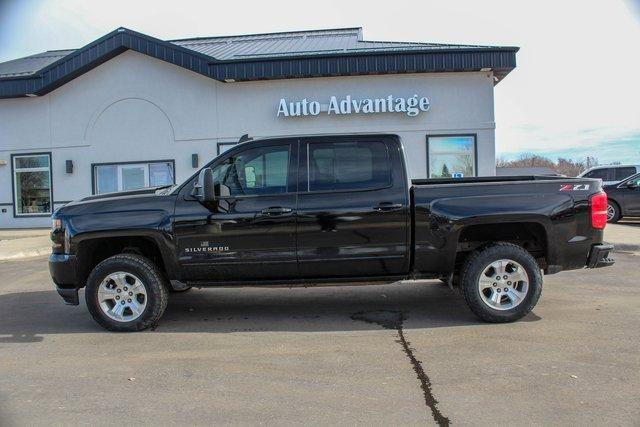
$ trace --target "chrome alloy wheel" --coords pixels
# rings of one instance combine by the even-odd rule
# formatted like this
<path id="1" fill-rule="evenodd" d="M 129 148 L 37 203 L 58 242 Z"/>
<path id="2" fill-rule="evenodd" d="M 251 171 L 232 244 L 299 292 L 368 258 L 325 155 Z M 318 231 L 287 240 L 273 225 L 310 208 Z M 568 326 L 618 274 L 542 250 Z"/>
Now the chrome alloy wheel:
<path id="1" fill-rule="evenodd" d="M 613 219 L 615 215 L 615 211 L 614 207 L 610 204 L 607 204 L 607 221 L 611 221 Z"/>
<path id="2" fill-rule="evenodd" d="M 529 286 L 529 278 L 527 273 L 523 266 L 515 261 L 507 259 L 502 259 L 493 262 L 486 267 L 481 274 L 478 283 L 479 292 L 483 302 L 492 309 L 501 310 L 507 310 L 515 308 L 525 300 Z"/>
<path id="3" fill-rule="evenodd" d="M 143 282 L 133 274 L 124 272 L 115 272 L 108 275 L 101 283 L 98 289 L 98 302 L 101 309 L 109 318 L 118 322 L 129 322 L 137 319 L 143 313 L 147 303 L 147 291 Z"/>

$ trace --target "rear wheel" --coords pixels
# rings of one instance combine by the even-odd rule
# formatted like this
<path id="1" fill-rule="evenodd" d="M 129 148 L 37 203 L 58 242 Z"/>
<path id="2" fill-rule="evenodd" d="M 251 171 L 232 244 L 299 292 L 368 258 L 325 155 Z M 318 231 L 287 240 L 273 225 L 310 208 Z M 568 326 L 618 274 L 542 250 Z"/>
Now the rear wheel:
<path id="1" fill-rule="evenodd" d="M 619 221 L 621 218 L 621 211 L 619 206 L 615 201 L 609 200 L 608 199 L 607 210 L 607 222 L 611 223 L 615 223 Z"/>
<path id="2" fill-rule="evenodd" d="M 536 261 L 529 252 L 519 246 L 509 243 L 497 243 L 480 251 L 475 252 L 466 259 L 461 274 L 461 286 L 465 300 L 472 311 L 483 320 L 490 322 L 509 322 L 517 320 L 525 316 L 534 308 L 540 297 L 542 289 L 542 274 Z"/>
<path id="3" fill-rule="evenodd" d="M 168 287 L 165 279 L 155 264 L 143 256 L 131 254 L 120 254 L 104 260 L 95 267 L 88 278 L 85 294 L 86 304 L 95 321 L 108 330 L 117 331 L 139 331 L 157 324 L 166 307 L 168 299 Z"/>

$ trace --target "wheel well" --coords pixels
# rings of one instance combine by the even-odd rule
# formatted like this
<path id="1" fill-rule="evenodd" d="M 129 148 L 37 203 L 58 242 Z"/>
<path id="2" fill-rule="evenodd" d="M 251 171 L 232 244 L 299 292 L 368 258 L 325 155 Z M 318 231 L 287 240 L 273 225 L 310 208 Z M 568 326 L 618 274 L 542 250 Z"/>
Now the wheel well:
<path id="1" fill-rule="evenodd" d="M 528 251 L 538 262 L 542 268 L 546 268 L 547 252 L 548 247 L 546 232 L 543 226 L 539 223 L 523 222 L 515 223 L 503 223 L 474 225 L 464 228 L 459 236 L 456 262 L 456 266 L 460 266 L 468 254 L 475 250 L 492 242 L 496 242 L 500 241 L 514 243 Z"/>
<path id="2" fill-rule="evenodd" d="M 79 283 L 84 285 L 88 276 L 95 266 L 102 261 L 114 255 L 125 253 L 137 254 L 145 257 L 150 260 L 166 275 L 165 265 L 159 247 L 153 239 L 146 237 L 128 237 L 121 237 L 99 238 L 85 240 L 79 243 L 76 251 L 77 255 L 78 275 Z"/>

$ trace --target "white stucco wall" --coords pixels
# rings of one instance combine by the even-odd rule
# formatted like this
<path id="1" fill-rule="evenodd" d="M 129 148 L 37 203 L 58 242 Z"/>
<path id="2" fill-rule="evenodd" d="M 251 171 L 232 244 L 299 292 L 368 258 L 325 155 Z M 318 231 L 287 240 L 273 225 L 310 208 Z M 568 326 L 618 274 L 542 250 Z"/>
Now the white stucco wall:
<path id="1" fill-rule="evenodd" d="M 0 208 L 8 211 L 0 214 L 0 228 L 15 227 L 50 226 L 47 218 L 13 218 L 11 175 L 10 154 L 51 151 L 54 201 L 72 200 L 92 194 L 91 163 L 175 159 L 177 183 L 196 171 L 191 166 L 191 154 L 198 153 L 201 164 L 216 156 L 218 141 L 235 141 L 246 132 L 253 137 L 267 137 L 346 133 L 393 133 L 401 136 L 412 178 L 426 177 L 426 134 L 477 133 L 479 175 L 493 175 L 495 170 L 493 87 L 491 72 L 339 77 L 233 83 L 221 83 L 165 62 L 130 51 L 122 54 L 42 97 L 0 100 L 0 159 L 8 163 L 0 168 Z M 350 95 L 354 98 L 409 97 L 414 95 L 430 97 L 431 109 L 415 117 L 397 113 L 339 116 L 322 114 L 317 116 L 289 118 L 276 117 L 279 100 L 315 99 L 326 103 L 333 94 L 339 97 Z M 65 174 L 65 160 L 73 160 L 73 174 Z"/>

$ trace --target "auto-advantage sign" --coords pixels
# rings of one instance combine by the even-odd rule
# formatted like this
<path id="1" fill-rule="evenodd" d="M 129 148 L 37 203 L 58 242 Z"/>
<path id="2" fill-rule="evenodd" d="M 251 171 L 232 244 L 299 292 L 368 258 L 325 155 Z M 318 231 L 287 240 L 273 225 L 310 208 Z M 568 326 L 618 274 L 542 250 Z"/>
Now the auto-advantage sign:
<path id="1" fill-rule="evenodd" d="M 331 96 L 328 104 L 321 104 L 320 101 L 304 99 L 297 101 L 288 101 L 284 98 L 280 99 L 277 115 L 277 117 L 288 117 L 317 116 L 322 113 L 330 115 L 372 114 L 387 113 L 403 113 L 409 116 L 413 117 L 429 110 L 430 106 L 430 100 L 426 97 L 418 97 L 417 94 L 411 97 L 394 97 L 392 94 L 382 98 L 375 98 L 355 99 L 348 95 L 342 98 Z"/>

